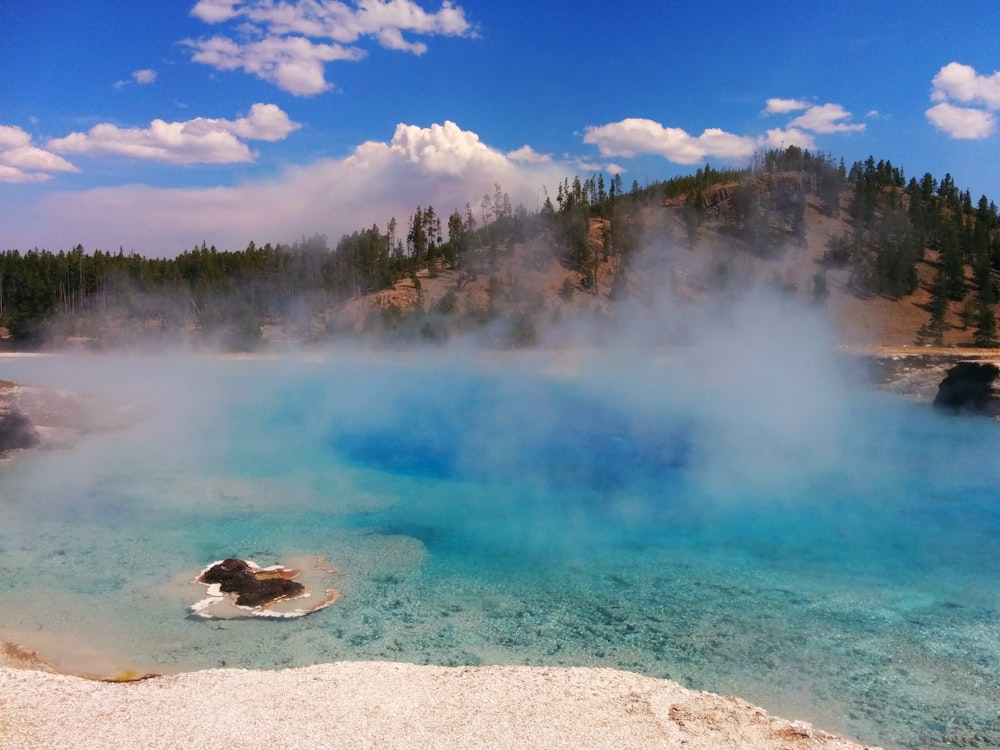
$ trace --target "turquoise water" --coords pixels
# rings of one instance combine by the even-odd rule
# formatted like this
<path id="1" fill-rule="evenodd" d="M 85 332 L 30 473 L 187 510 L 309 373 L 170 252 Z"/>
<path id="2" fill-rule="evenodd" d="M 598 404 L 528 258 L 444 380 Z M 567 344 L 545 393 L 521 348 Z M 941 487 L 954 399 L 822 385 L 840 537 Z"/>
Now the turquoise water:
<path id="1" fill-rule="evenodd" d="M 995 422 L 940 417 L 929 407 L 863 388 L 831 358 L 772 367 L 709 355 L 466 356 L 440 353 L 401 355 L 341 354 L 262 361 L 161 357 L 0 359 L 0 378 L 106 394 L 135 406 L 142 418 L 123 431 L 85 435 L 73 448 L 24 454 L 0 469 L 0 632 L 70 634 L 148 668 L 163 670 L 232 666 L 272 668 L 346 659 L 377 659 L 440 664 L 532 664 L 609 666 L 674 679 L 690 687 L 740 695 L 771 710 L 886 747 L 1000 746 L 1000 429 Z M 269 564 L 320 554 L 340 570 L 332 579 L 343 598 L 330 608 L 296 621 L 202 621 L 185 611 L 203 592 L 189 581 L 205 563 L 233 555 Z"/>

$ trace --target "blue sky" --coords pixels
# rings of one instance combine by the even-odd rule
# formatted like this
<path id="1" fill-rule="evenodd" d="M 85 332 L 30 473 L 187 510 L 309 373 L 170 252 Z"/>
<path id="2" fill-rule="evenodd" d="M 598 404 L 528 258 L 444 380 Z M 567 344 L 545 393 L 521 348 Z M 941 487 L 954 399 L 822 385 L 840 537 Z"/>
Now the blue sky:
<path id="1" fill-rule="evenodd" d="M 0 249 L 118 249 L 168 257 L 204 241 L 226 250 L 324 232 L 334 243 L 344 232 L 407 217 L 420 204 L 446 214 L 493 191 L 495 182 L 531 210 L 564 177 L 621 171 L 625 185 L 692 172 L 706 162 L 716 167 L 745 165 L 756 149 L 795 144 L 853 161 L 873 155 L 903 167 L 908 176 L 952 174 L 959 187 L 1000 202 L 1000 2 L 911 2 L 687 3 L 644 0 L 523 3 L 423 0 L 170 0 L 154 3 L 115 0 L 7 0 L 0 8 Z"/>

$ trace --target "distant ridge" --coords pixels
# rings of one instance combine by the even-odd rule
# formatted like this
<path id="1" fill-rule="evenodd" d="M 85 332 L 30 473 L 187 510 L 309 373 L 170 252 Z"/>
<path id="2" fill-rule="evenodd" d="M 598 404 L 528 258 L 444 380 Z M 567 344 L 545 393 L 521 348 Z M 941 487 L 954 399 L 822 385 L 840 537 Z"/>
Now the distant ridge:
<path id="1" fill-rule="evenodd" d="M 512 204 L 500 185 L 474 209 L 469 203 L 445 217 L 430 206 L 416 209 L 404 224 L 397 219 L 343 236 L 333 247 L 319 234 L 289 245 L 251 244 L 242 251 L 222 251 L 203 245 L 166 260 L 106 252 L 29 250 L 0 252 L 0 345 L 9 349 L 72 346 L 95 349 L 180 344 L 240 351 L 312 344 L 362 337 L 387 343 L 438 342 L 464 335 L 492 347 L 533 346 L 573 318 L 608 325 L 625 307 L 658 313 L 666 303 L 682 319 L 685 306 L 712 305 L 754 286 L 829 314 L 845 346 L 997 346 L 996 315 L 1000 298 L 1000 220 L 995 202 L 958 190 L 950 175 L 906 180 L 901 169 L 872 157 L 848 167 L 841 161 L 792 147 L 760 153 L 746 170 L 716 170 L 707 165 L 694 174 L 625 190 L 620 175 L 565 179 L 536 213 Z"/>

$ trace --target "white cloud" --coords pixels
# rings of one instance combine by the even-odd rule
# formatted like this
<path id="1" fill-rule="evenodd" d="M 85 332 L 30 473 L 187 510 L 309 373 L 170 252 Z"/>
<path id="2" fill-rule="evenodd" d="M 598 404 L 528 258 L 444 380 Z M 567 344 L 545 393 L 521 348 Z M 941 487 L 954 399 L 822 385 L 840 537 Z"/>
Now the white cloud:
<path id="1" fill-rule="evenodd" d="M 372 37 L 381 42 L 381 36 L 387 32 L 410 32 L 425 35 L 466 36 L 474 33 L 461 7 L 445 0 L 437 12 L 428 12 L 412 0 L 359 0 L 350 4 L 336 0 L 320 3 L 313 0 L 294 0 L 276 3 L 271 0 L 251 0 L 241 2 L 211 3 L 216 15 L 225 16 L 222 20 L 241 17 L 254 28 L 281 35 L 294 34 L 316 37 L 325 37 L 338 42 L 353 43 L 364 37 Z"/>
<path id="2" fill-rule="evenodd" d="M 473 168 L 488 170 L 506 168 L 510 163 L 501 153 L 483 144 L 476 133 L 463 130 L 450 120 L 441 125 L 435 124 L 428 128 L 402 124 L 397 125 L 391 144 L 369 142 L 359 147 L 355 157 L 367 161 L 373 157 L 382 158 L 381 152 L 388 149 L 394 156 L 412 164 L 419 164 L 428 174 L 458 176 Z"/>
<path id="3" fill-rule="evenodd" d="M 845 110 L 840 104 L 827 104 L 810 106 L 804 113 L 791 121 L 789 127 L 820 133 L 860 132 L 865 130 L 865 125 L 845 122 L 851 118 L 851 113 Z"/>
<path id="4" fill-rule="evenodd" d="M 531 146 L 526 144 L 520 148 L 507 153 L 507 158 L 517 162 L 540 163 L 551 161 L 551 156 L 536 152 Z"/>
<path id="5" fill-rule="evenodd" d="M 28 211 L 0 216 L 5 246 L 61 248 L 83 243 L 88 249 L 125 247 L 149 255 L 173 255 L 204 240 L 220 248 L 241 249 L 249 242 L 290 242 L 304 234 L 325 233 L 333 244 L 344 234 L 374 223 L 384 227 L 390 216 L 404 221 L 418 205 L 432 205 L 444 216 L 500 183 L 515 204 L 522 203 L 532 210 L 539 207 L 542 185 L 553 187 L 577 166 L 563 161 L 518 162 L 482 142 L 477 134 L 447 122 L 427 127 L 399 124 L 389 142 L 371 141 L 359 145 L 348 157 L 289 168 L 275 178 L 228 187 L 159 189 L 145 186 L 124 186 L 78 191 L 51 192 Z"/>
<path id="6" fill-rule="evenodd" d="M 31 136 L 21 128 L 16 126 L 12 126 L 0 125 L 0 149 L 4 149 L 15 148 L 31 144 Z"/>
<path id="7" fill-rule="evenodd" d="M 996 118 L 992 113 L 1000 108 L 1000 70 L 989 76 L 980 75 L 970 66 L 952 62 L 942 67 L 932 80 L 931 100 L 939 103 L 924 112 L 932 125 L 956 139 L 984 139 L 996 132 Z M 964 104 L 977 106 L 955 106 L 952 102 Z"/>
<path id="8" fill-rule="evenodd" d="M 29 145 L 25 145 L 0 152 L 0 161 L 8 166 L 14 167 L 26 170 L 33 170 L 45 172 L 55 172 L 59 171 L 74 172 L 80 171 L 63 158 L 49 151 Z"/>
<path id="9" fill-rule="evenodd" d="M 0 125 L 0 182 L 15 183 L 40 182 L 51 179 L 53 172 L 79 172 L 78 168 L 66 160 L 56 154 L 32 145 L 32 138 L 26 131 L 16 126 Z"/>
<path id="10" fill-rule="evenodd" d="M 141 85 L 146 85 L 154 83 L 157 77 L 156 71 L 151 69 L 141 69 L 132 72 L 130 79 L 116 81 L 113 85 L 115 89 L 122 89 L 134 83 Z"/>
<path id="11" fill-rule="evenodd" d="M 813 136 L 795 128 L 786 129 L 769 129 L 760 141 L 760 146 L 766 149 L 785 149 L 792 145 L 808 150 L 815 151 L 817 146 Z"/>
<path id="12" fill-rule="evenodd" d="M 757 139 L 728 133 L 716 128 L 706 129 L 699 137 L 692 136 L 682 129 L 666 127 L 654 121 L 640 118 L 628 118 L 621 121 L 600 126 L 590 126 L 585 129 L 584 142 L 597 146 L 602 156 L 633 157 L 640 154 L 658 154 L 677 164 L 695 164 L 709 157 L 729 159 L 746 159 L 760 146 Z"/>
<path id="13" fill-rule="evenodd" d="M 813 105 L 803 100 L 772 98 L 767 100 L 763 114 L 786 114 L 802 112 L 783 128 L 769 129 L 764 136 L 739 135 L 716 128 L 708 128 L 696 137 L 681 128 L 667 127 L 652 120 L 641 118 L 629 118 L 600 126 L 587 126 L 584 133 L 583 142 L 597 146 L 603 156 L 633 157 L 642 154 L 658 154 L 677 164 L 694 164 L 709 158 L 740 161 L 747 159 L 759 148 L 786 148 L 792 144 L 805 149 L 817 149 L 813 133 L 835 133 L 864 131 L 866 125 L 849 123 L 851 114 L 838 104 Z"/>
<path id="14" fill-rule="evenodd" d="M 952 138 L 977 140 L 986 138 L 996 132 L 996 117 L 991 113 L 981 109 L 954 106 L 948 103 L 942 102 L 928 109 L 925 113 L 928 119 L 935 127 L 951 136 Z"/>
<path id="15" fill-rule="evenodd" d="M 20 169 L 2 164 L 0 164 L 0 182 L 13 183 L 42 182 L 51 179 L 51 175 L 40 173 L 27 173 Z"/>
<path id="16" fill-rule="evenodd" d="M 234 7 L 239 3 L 234 0 L 199 0 L 191 11 L 192 15 L 208 23 L 221 23 L 234 17 L 238 14 Z"/>
<path id="17" fill-rule="evenodd" d="M 366 55 L 363 50 L 335 44 L 316 44 L 303 37 L 281 37 L 273 36 L 241 45 L 225 37 L 216 36 L 206 40 L 196 41 L 190 40 L 185 43 L 196 50 L 193 59 L 221 70 L 241 69 L 298 96 L 308 96 L 320 93 L 331 87 L 324 76 L 324 63 L 339 60 L 358 61 Z"/>
<path id="18" fill-rule="evenodd" d="M 195 50 L 194 60 L 225 70 L 241 69 L 296 95 L 310 96 L 332 88 L 325 76 L 324 63 L 340 60 L 358 61 L 364 57 L 364 50 L 345 46 L 367 38 L 384 48 L 421 55 L 427 51 L 426 43 L 408 40 L 404 34 L 431 36 L 473 36 L 475 32 L 461 7 L 445 0 L 437 11 L 429 12 L 412 0 L 358 0 L 351 4 L 334 0 L 319 3 L 315 0 L 200 0 L 190 13 L 209 24 L 234 22 L 239 42 L 228 36 L 218 35 L 206 40 L 187 39 L 183 43 Z"/>
<path id="19" fill-rule="evenodd" d="M 767 100 L 764 112 L 767 114 L 786 114 L 790 112 L 808 109 L 811 105 L 806 101 L 794 99 L 771 98 Z"/>
<path id="20" fill-rule="evenodd" d="M 627 172 L 625 168 L 613 162 L 598 163 L 581 159 L 572 159 L 566 163 L 572 166 L 574 173 L 604 173 L 608 175 L 623 174 Z"/>
<path id="21" fill-rule="evenodd" d="M 55 152 L 94 155 L 116 155 L 175 164 L 213 163 L 218 164 L 254 161 L 255 155 L 241 139 L 252 140 L 279 141 L 301 126 L 291 121 L 277 105 L 256 103 L 252 106 L 248 116 L 233 121 L 222 119 L 197 118 L 181 122 L 166 122 L 157 118 L 146 128 L 122 128 L 110 123 L 97 124 L 86 133 L 75 132 L 65 137 L 51 139 L 46 146 Z"/>
<path id="22" fill-rule="evenodd" d="M 787 129 L 800 134 L 804 131 L 827 134 L 831 133 L 860 132 L 865 130 L 865 125 L 848 122 L 852 115 L 840 105 L 831 103 L 815 105 L 804 100 L 796 99 L 771 98 L 767 100 L 763 114 L 768 115 L 803 112 L 788 123 Z M 873 109 L 867 116 L 878 115 Z"/>
<path id="23" fill-rule="evenodd" d="M 385 48 L 400 51 L 409 52 L 416 55 L 423 55 L 427 50 L 427 45 L 421 42 L 410 42 L 405 39 L 399 29 L 395 28 L 387 28 L 377 33 L 376 37 L 380 45 Z"/>
<path id="24" fill-rule="evenodd" d="M 991 110 L 1000 109 L 1000 70 L 989 76 L 980 75 L 970 66 L 952 62 L 942 67 L 932 80 L 932 100 L 938 102 L 955 101 L 967 104 L 981 104 Z"/>
<path id="25" fill-rule="evenodd" d="M 255 103 L 251 108 L 247 117 L 240 118 L 234 121 L 219 120 L 208 122 L 218 123 L 222 126 L 227 127 L 236 135 L 244 139 L 274 142 L 282 140 L 295 130 L 299 129 L 301 125 L 292 121 L 284 111 L 274 104 Z"/>

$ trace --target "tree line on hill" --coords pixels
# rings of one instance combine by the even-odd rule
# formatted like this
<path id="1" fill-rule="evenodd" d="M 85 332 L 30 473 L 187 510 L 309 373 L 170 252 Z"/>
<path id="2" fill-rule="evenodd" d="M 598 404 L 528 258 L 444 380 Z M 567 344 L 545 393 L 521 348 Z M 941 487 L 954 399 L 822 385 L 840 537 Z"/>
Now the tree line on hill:
<path id="1" fill-rule="evenodd" d="M 853 225 L 849 231 L 831 239 L 825 259 L 832 265 L 850 266 L 852 286 L 862 295 L 880 294 L 896 300 L 912 294 L 918 287 L 917 265 L 925 260 L 927 249 L 937 252 L 936 270 L 930 287 L 929 320 L 917 333 L 916 342 L 941 344 L 946 324 L 946 315 L 951 302 L 962 303 L 960 315 L 963 328 L 975 326 L 974 343 L 985 348 L 998 346 L 994 306 L 1000 299 L 996 276 L 1000 268 L 1000 218 L 996 204 L 983 195 L 974 205 L 970 191 L 959 191 L 949 173 L 938 182 L 930 173 L 906 181 L 903 172 L 887 161 L 875 162 L 872 156 L 863 163 L 854 164 L 847 178 L 854 191 L 850 209 Z"/>
<path id="2" fill-rule="evenodd" d="M 896 299 L 912 294 L 918 286 L 917 268 L 930 249 L 937 257 L 927 324 L 916 334 L 918 342 L 941 342 L 950 303 L 961 303 L 962 325 L 975 326 L 975 343 L 995 347 L 997 335 L 993 307 L 1000 299 L 995 277 L 1000 268 L 1000 221 L 996 205 L 983 196 L 974 204 L 968 191 L 960 191 L 949 174 L 939 181 L 929 174 L 906 181 L 901 169 L 870 157 L 847 168 L 843 161 L 794 147 L 759 153 L 746 169 L 718 170 L 707 165 L 694 174 L 625 189 L 620 175 L 566 178 L 535 213 L 512 203 L 500 185 L 445 217 L 430 205 L 416 209 L 403 228 L 393 216 L 383 229 L 376 225 L 344 235 L 332 248 L 324 235 L 305 236 L 293 244 L 250 244 L 242 251 L 219 250 L 205 244 L 168 259 L 75 247 L 69 251 L 11 250 L 0 253 L 0 325 L 8 329 L 15 346 L 35 346 L 74 334 L 86 337 L 110 318 L 126 319 L 159 333 L 192 330 L 237 350 L 259 345 L 262 324 L 309 318 L 350 299 L 389 288 L 402 279 L 447 268 L 475 274 L 516 245 L 548 233 L 565 267 L 578 274 L 580 289 L 596 291 L 601 264 L 613 267 L 612 300 L 623 294 L 633 256 L 663 203 L 679 206 L 688 241 L 694 246 L 705 222 L 713 222 L 750 252 L 766 257 L 778 254 L 786 243 L 804 240 L 806 196 L 815 196 L 826 215 L 849 215 L 849 230 L 830 239 L 824 259 L 829 266 L 850 268 L 851 287 L 859 296 L 882 295 Z M 590 232 L 595 218 L 601 236 L 596 243 Z"/>

